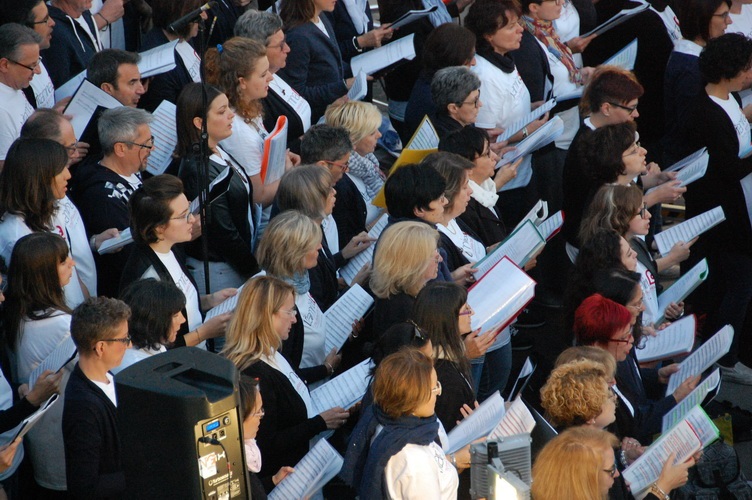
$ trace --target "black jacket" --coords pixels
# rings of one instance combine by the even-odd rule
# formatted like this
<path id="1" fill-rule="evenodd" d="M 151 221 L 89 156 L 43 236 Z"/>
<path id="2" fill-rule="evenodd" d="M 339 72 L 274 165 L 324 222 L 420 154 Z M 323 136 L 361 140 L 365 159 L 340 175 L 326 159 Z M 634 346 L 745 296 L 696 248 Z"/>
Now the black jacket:
<path id="1" fill-rule="evenodd" d="M 287 141 L 287 145 L 295 154 L 300 154 L 300 141 L 305 132 L 303 123 L 299 116 L 295 111 L 273 88 L 269 87 L 267 96 L 261 100 L 263 108 L 263 122 L 265 130 L 272 131 L 276 127 L 277 119 L 282 115 L 286 116 L 288 129 Z"/>
<path id="2" fill-rule="evenodd" d="M 550 84 L 550 88 L 553 88 L 553 76 L 551 74 L 547 56 L 533 35 L 526 30 L 523 30 L 521 41 L 519 49 L 510 52 L 509 55 L 513 58 L 518 71 L 530 94 L 531 101 L 534 102 L 548 99 L 550 97 L 545 92 L 547 80 Z"/>
<path id="3" fill-rule="evenodd" d="M 334 11 L 324 13 L 332 23 L 337 41 L 343 61 L 349 63 L 350 60 L 361 53 L 357 50 L 352 42 L 352 38 L 363 34 L 355 26 L 348 12 L 344 2 L 337 2 Z M 370 31 L 374 28 L 373 21 L 369 4 L 366 2 L 366 13 L 368 20 L 366 31 Z"/>
<path id="4" fill-rule="evenodd" d="M 125 491 L 126 483 L 121 460 L 121 445 L 118 433 L 117 409 L 106 394 L 85 376 L 77 363 L 67 383 L 62 420 L 62 428 L 65 447 L 66 474 L 68 493 L 74 498 L 99 499 L 112 498 L 120 498 Z"/>
<path id="5" fill-rule="evenodd" d="M 337 194 L 336 202 L 332 214 L 338 228 L 339 244 L 340 249 L 345 247 L 354 236 L 366 230 L 367 209 L 366 203 L 356 185 L 348 175 L 344 175 L 337 183 L 335 187 Z"/>
<path id="6" fill-rule="evenodd" d="M 458 217 L 458 223 L 460 221 L 477 235 L 477 239 L 482 242 L 484 246 L 489 247 L 501 241 L 508 235 L 505 226 L 499 217 L 490 209 L 484 206 L 474 198 L 471 198 L 464 213 Z"/>
<path id="7" fill-rule="evenodd" d="M 216 262 L 227 262 L 239 274 L 246 279 L 257 273 L 260 269 L 252 250 L 253 235 L 248 217 L 248 210 L 253 208 L 252 198 L 253 188 L 250 180 L 242 169 L 230 167 L 232 171 L 228 190 L 210 203 L 211 218 L 208 227 L 204 229 L 201 236 L 187 245 L 186 251 L 189 256 L 199 260 L 203 260 L 202 238 L 208 237 L 208 260 Z M 179 170 L 179 176 L 183 182 L 185 193 L 189 200 L 195 199 L 200 191 L 200 183 L 198 177 L 200 163 L 198 156 L 191 155 L 182 159 Z M 210 183 L 225 170 L 226 166 L 210 160 L 208 174 Z"/>
<path id="8" fill-rule="evenodd" d="M 53 31 L 53 41 L 48 49 L 44 49 L 40 53 L 55 88 L 59 87 L 86 69 L 90 61 L 98 49 L 85 31 L 79 24 L 60 9 L 48 4 L 49 15 L 56 22 Z M 96 25 L 91 14 L 88 10 L 81 15 L 93 33 L 96 34 Z"/>
<path id="9" fill-rule="evenodd" d="M 262 361 L 258 361 L 244 370 L 241 374 L 258 379 L 260 392 L 263 393 L 265 416 L 261 421 L 257 438 L 257 442 L 263 458 L 261 471 L 259 473 L 260 479 L 276 474 L 282 466 L 293 466 L 309 451 L 309 440 L 326 429 L 325 420 L 319 416 L 308 418 L 305 403 L 296 391 L 287 376 Z"/>

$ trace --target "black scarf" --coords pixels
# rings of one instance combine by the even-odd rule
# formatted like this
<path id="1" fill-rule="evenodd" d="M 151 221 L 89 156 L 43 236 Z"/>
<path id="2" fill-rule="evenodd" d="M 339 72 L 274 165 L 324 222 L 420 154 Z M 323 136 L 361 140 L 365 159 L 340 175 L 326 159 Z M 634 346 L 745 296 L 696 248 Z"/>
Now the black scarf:
<path id="1" fill-rule="evenodd" d="M 482 47 L 477 53 L 503 72 L 508 74 L 513 72 L 515 68 L 514 60 L 508 55 L 499 54 L 489 47 Z"/>

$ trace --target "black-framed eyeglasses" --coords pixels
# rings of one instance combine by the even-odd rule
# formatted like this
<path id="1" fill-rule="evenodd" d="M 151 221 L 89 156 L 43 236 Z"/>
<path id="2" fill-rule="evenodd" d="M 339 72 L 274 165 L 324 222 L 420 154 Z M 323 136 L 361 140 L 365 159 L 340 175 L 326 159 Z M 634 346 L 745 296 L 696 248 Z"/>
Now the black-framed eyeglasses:
<path id="1" fill-rule="evenodd" d="M 643 205 L 639 211 L 638 214 L 640 217 L 643 220 L 647 218 L 648 210 L 648 205 L 645 203 L 643 203 Z"/>
<path id="2" fill-rule="evenodd" d="M 273 45 L 269 45 L 267 46 L 267 50 L 271 48 L 274 49 L 283 50 L 283 48 L 286 44 L 287 46 L 286 38 L 283 38 L 281 42 L 279 44 Z"/>
<path id="3" fill-rule="evenodd" d="M 127 346 L 131 344 L 132 340 L 131 336 L 130 335 L 122 338 L 102 339 L 101 340 L 101 341 L 106 342 L 118 342 L 122 343 Z"/>
<path id="4" fill-rule="evenodd" d="M 629 338 L 625 339 L 609 339 L 608 342 L 618 343 L 633 344 L 634 344 L 634 339 L 631 334 L 630 334 Z"/>
<path id="5" fill-rule="evenodd" d="M 49 12 L 42 20 L 29 23 L 30 24 L 33 26 L 34 25 L 42 24 L 46 24 L 49 22 L 50 18 Z"/>
<path id="6" fill-rule="evenodd" d="M 29 70 L 30 70 L 33 74 L 39 66 L 41 60 L 37 60 L 37 61 L 34 65 L 30 66 L 19 62 L 9 58 L 5 58 L 12 63 L 22 67 Z"/>
<path id="7" fill-rule="evenodd" d="M 137 143 L 132 141 L 119 141 L 123 143 L 134 146 L 138 146 L 139 148 L 146 149 L 153 149 L 155 145 L 155 139 L 153 136 L 148 139 L 146 144 Z"/>
<path id="8" fill-rule="evenodd" d="M 459 107 L 460 107 L 467 104 L 471 104 L 476 108 L 480 107 L 479 106 L 480 100 L 480 95 L 473 100 L 469 101 L 465 101 L 454 103 Z"/>
<path id="9" fill-rule="evenodd" d="M 629 112 L 630 115 L 634 113 L 637 109 L 638 105 L 632 106 L 627 106 L 620 104 L 612 102 L 607 103 L 611 105 Z"/>
<path id="10" fill-rule="evenodd" d="M 617 470 L 616 463 L 615 463 L 608 469 L 603 469 L 603 472 L 605 472 L 609 474 L 611 478 L 614 478 L 616 476 Z"/>

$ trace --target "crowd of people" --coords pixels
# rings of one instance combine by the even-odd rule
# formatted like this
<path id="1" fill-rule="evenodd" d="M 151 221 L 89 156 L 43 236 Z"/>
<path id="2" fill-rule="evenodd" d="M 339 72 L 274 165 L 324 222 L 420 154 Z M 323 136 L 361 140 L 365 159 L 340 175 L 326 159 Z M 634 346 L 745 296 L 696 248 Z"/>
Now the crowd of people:
<path id="1" fill-rule="evenodd" d="M 266 497 L 320 439 L 326 439 L 344 456 L 344 468 L 322 490 L 325 498 L 470 498 L 470 444 L 446 454 L 447 434 L 489 397 L 509 394 L 516 334 L 542 323 L 527 309 L 507 324 L 477 327 L 468 291 L 483 277 L 474 266 L 510 236 L 540 199 L 550 215 L 563 211 L 563 229 L 519 267 L 536 281 L 534 303 L 563 318 L 549 334 L 559 357 L 532 404 L 558 433 L 534 459 L 532 491 L 535 500 L 634 498 L 621 474 L 661 432 L 662 419 L 696 387 L 702 374 L 692 374 L 666 396 L 666 383 L 680 368 L 672 359 L 640 364 L 636 351 L 688 312 L 697 317 L 697 346 L 727 324 L 734 328 L 733 343 L 717 364 L 725 381 L 752 386 L 749 309 L 752 298 L 752 104 L 742 99 L 752 80 L 752 5 L 744 0 L 379 0 L 377 23 L 366 0 L 218 0 L 204 9 L 197 0 L 1 0 L 0 9 L 0 256 L 2 315 L 0 360 L 0 499 L 123 498 L 128 484 L 122 463 L 115 375 L 177 347 L 206 349 L 236 365 L 245 457 L 253 499 Z M 374 80 L 369 75 L 364 99 L 347 97 L 359 76 L 352 71 L 352 59 L 411 35 L 416 56 L 376 76 L 388 102 L 373 104 Z M 697 237 L 660 252 L 654 238 L 663 230 L 662 206 L 684 197 L 687 219 L 721 206 L 726 220 Z M 356 407 L 315 410 L 309 391 L 370 358 L 368 388 Z M 327 312 L 350 288 L 362 287 L 375 305 L 357 321 L 342 348 L 328 348 Z M 686 272 L 704 259 L 709 279 L 683 301 L 659 302 L 666 270 Z M 88 124 L 66 112 L 77 81 L 83 77 L 116 104 L 95 112 Z M 647 495 L 662 500 L 687 482 L 699 452 L 680 464 L 671 455 Z M 415 163 L 393 165 L 375 153 L 406 147 L 422 123 L 428 123 L 436 146 Z M 703 147 L 710 156 L 705 175 L 686 185 L 668 167 Z M 562 132 L 546 145 L 511 162 L 499 159 L 555 119 Z M 175 63 L 143 78 L 141 53 L 171 44 Z M 12 441 L 21 422 L 59 393 L 60 397 L 28 434 Z M 648 6 L 619 25 L 596 35 L 588 33 L 619 11 L 643 4 Z M 635 39 L 638 43 L 630 69 L 603 63 Z M 36 370 L 68 344 L 78 352 L 59 370 Z M 271 136 L 282 121 L 288 128 L 284 154 L 269 155 Z M 391 24 L 412 10 L 427 10 L 421 18 L 393 30 Z M 164 104 L 175 108 L 173 131 L 155 114 Z M 229 299 L 238 303 L 229 313 L 206 314 Z M 155 150 L 170 160 L 160 168 L 152 163 Z M 544 102 L 551 110 L 530 117 Z"/>

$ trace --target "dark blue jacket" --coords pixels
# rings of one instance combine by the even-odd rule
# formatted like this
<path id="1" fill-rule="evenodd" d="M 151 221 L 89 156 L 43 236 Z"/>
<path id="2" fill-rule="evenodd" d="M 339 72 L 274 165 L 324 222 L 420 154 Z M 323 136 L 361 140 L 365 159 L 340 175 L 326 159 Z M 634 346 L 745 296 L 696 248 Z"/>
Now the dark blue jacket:
<path id="1" fill-rule="evenodd" d="M 42 58 L 55 88 L 59 87 L 78 74 L 85 70 L 98 48 L 94 44 L 89 36 L 79 24 L 60 9 L 49 5 L 49 15 L 55 21 L 50 48 L 41 51 Z M 94 34 L 96 34 L 97 28 L 91 14 L 87 9 L 82 16 Z"/>

